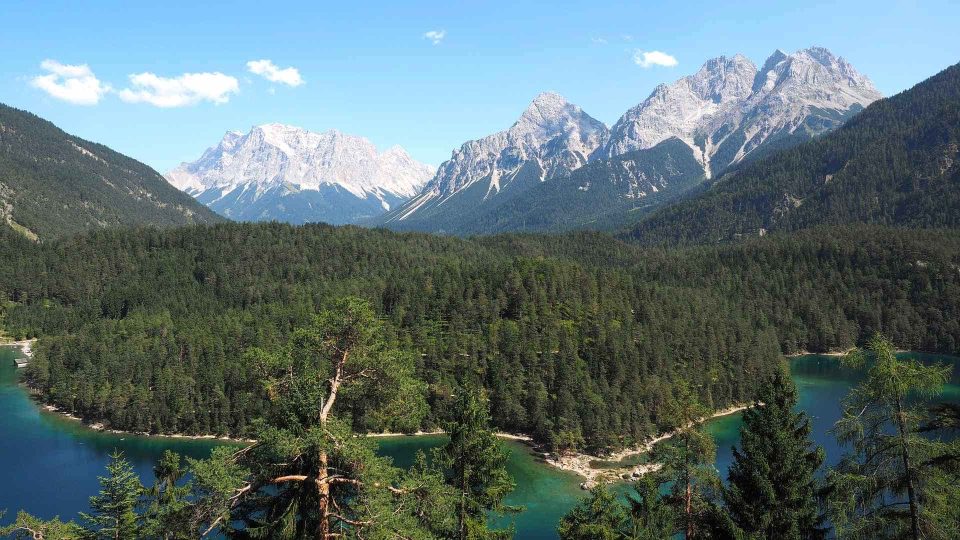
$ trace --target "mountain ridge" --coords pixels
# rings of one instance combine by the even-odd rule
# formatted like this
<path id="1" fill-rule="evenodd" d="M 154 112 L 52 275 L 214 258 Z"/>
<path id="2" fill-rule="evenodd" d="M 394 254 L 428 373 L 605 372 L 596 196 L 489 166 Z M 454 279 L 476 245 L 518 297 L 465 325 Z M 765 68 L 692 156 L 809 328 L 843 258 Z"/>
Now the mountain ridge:
<path id="1" fill-rule="evenodd" d="M 208 148 L 197 161 L 183 163 L 165 175 L 169 182 L 223 215 L 242 220 L 279 220 L 297 223 L 325 221 L 335 224 L 351 223 L 386 210 L 415 195 L 434 171 L 432 167 L 415 161 L 401 146 L 394 146 L 380 153 L 368 139 L 332 129 L 322 132 L 312 132 L 302 128 L 278 123 L 269 123 L 252 127 L 248 133 L 228 131 L 216 146 Z"/>
<path id="2" fill-rule="evenodd" d="M 220 222 L 222 218 L 168 184 L 160 174 L 144 164 L 104 146 L 67 133 L 52 123 L 29 112 L 0 104 L 0 222 L 34 240 L 53 239 L 87 230 L 107 227 L 148 225 L 165 226 Z"/>
<path id="3" fill-rule="evenodd" d="M 832 130 L 879 96 L 871 82 L 844 59 L 823 48 L 813 47 L 788 54 L 776 49 L 760 70 L 744 55 L 708 59 L 694 74 L 657 86 L 643 102 L 631 108 L 609 129 L 558 94 L 547 92 L 536 97 L 509 129 L 467 142 L 453 152 L 420 194 L 369 223 L 395 229 L 458 234 L 482 234 L 511 231 L 550 231 L 570 228 L 558 219 L 566 211 L 567 221 L 589 227 L 605 227 L 624 222 L 671 200 L 726 169 L 777 149 L 789 147 Z M 668 153 L 680 169 L 667 172 L 650 158 L 665 153 L 656 147 L 673 139 L 685 144 L 688 152 L 670 142 Z M 699 162 L 699 173 L 689 166 L 689 156 Z M 606 160 L 608 165 L 588 168 L 588 164 Z M 537 207 L 547 214 L 535 216 Z M 631 215 L 612 216 L 615 211 Z M 563 185 L 544 187 L 560 181 Z"/>

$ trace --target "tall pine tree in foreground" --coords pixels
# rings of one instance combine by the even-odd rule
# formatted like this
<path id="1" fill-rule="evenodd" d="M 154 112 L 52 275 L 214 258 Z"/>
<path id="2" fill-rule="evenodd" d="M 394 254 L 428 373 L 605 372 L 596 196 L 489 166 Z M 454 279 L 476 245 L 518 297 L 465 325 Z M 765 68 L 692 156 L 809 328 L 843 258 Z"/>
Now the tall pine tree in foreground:
<path id="1" fill-rule="evenodd" d="M 513 529 L 493 530 L 488 529 L 488 512 L 503 513 L 518 510 L 504 504 L 504 499 L 516 487 L 506 468 L 509 452 L 490 427 L 489 402 L 479 391 L 462 388 L 456 402 L 453 421 L 448 427 L 451 441 L 437 453 L 437 460 L 449 473 L 448 483 L 457 491 L 457 530 L 454 537 L 459 540 L 477 540 L 508 539 L 513 537 Z"/>
<path id="2" fill-rule="evenodd" d="M 296 331 L 288 346 L 277 352 L 255 351 L 249 356 L 252 369 L 260 370 L 271 405 L 265 420 L 255 434 L 257 442 L 238 451 L 218 450 L 208 462 L 191 462 L 199 494 L 197 507 L 205 513 L 206 533 L 218 530 L 226 536 L 325 540 L 335 538 L 435 538 L 434 524 L 425 522 L 429 516 L 418 511 L 434 494 L 423 494 L 424 485 L 411 485 L 389 460 L 376 455 L 376 443 L 370 438 L 356 435 L 357 428 L 410 431 L 417 427 L 425 409 L 422 385 L 414 380 L 412 358 L 384 342 L 381 326 L 367 301 L 347 297 L 316 317 L 313 324 Z"/>
<path id="3" fill-rule="evenodd" d="M 710 411 L 702 404 L 693 388 L 685 381 L 678 381 L 666 415 L 668 422 L 675 430 L 673 436 L 657 448 L 655 459 L 664 465 L 661 473 L 673 481 L 669 499 L 681 517 L 682 529 L 687 539 L 697 536 L 697 524 L 710 510 L 720 483 L 715 467 L 716 448 L 713 438 L 704 430 L 703 421 Z"/>
<path id="4" fill-rule="evenodd" d="M 939 365 L 927 366 L 916 360 L 901 360 L 896 357 L 894 345 L 880 334 L 869 342 L 870 364 L 865 353 L 858 351 L 844 359 L 844 363 L 856 368 L 868 367 L 865 379 L 845 398 L 843 416 L 833 429 L 841 443 L 852 449 L 828 476 L 830 491 L 828 512 L 839 537 L 859 539 L 904 538 L 949 538 L 957 533 L 957 524 L 944 521 L 938 510 L 946 489 L 936 468 L 927 465 L 945 452 L 945 443 L 922 436 L 918 431 L 926 410 L 914 404 L 917 397 L 931 397 L 940 393 L 948 378 L 949 368 Z"/>
<path id="5" fill-rule="evenodd" d="M 582 500 L 562 518 L 558 526 L 558 534 L 562 540 L 622 540 L 626 538 L 624 533 L 628 528 L 628 518 L 626 510 L 617 500 L 616 495 L 612 493 L 606 485 L 601 483 L 592 488 L 588 497 Z"/>
<path id="6" fill-rule="evenodd" d="M 57 516 L 50 520 L 42 520 L 23 511 L 19 511 L 14 522 L 6 526 L 0 528 L 0 537 L 18 540 L 78 540 L 83 538 L 85 531 L 73 521 L 63 522 Z M 4 518 L 4 512 L 0 511 L 0 519 Z"/>
<path id="7" fill-rule="evenodd" d="M 141 521 L 136 509 L 145 490 L 132 467 L 119 451 L 110 455 L 110 461 L 107 466 L 107 476 L 99 478 L 101 493 L 90 498 L 91 514 L 81 513 L 80 518 L 85 524 L 86 531 L 84 538 L 100 540 L 117 540 L 141 537 Z"/>
<path id="8" fill-rule="evenodd" d="M 815 473 L 822 463 L 824 456 L 822 448 L 812 446 L 810 421 L 805 413 L 796 411 L 797 393 L 793 383 L 785 371 L 781 370 L 761 387 L 751 408 L 743 413 L 740 447 L 733 447 L 733 462 L 728 471 L 728 485 L 723 491 L 723 497 L 729 516 L 742 531 L 763 539 L 801 540 L 823 538 L 825 534 L 817 502 Z"/>

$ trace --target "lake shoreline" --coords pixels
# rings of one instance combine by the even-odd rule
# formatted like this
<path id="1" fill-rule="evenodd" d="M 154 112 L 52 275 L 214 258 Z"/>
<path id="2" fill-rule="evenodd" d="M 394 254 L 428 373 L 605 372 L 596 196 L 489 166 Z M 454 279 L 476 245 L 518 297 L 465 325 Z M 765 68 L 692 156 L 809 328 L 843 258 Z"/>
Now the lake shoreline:
<path id="1" fill-rule="evenodd" d="M 609 482 L 638 477 L 648 473 L 658 471 L 663 465 L 658 463 L 650 463 L 623 467 L 599 468 L 590 464 L 595 461 L 621 461 L 630 457 L 648 453 L 658 444 L 673 437 L 677 434 L 677 430 L 658 435 L 635 447 L 621 450 L 606 456 L 598 456 L 582 453 L 574 453 L 558 456 L 547 454 L 542 454 L 543 461 L 556 468 L 566 471 L 576 473 L 586 479 L 581 485 L 581 489 L 590 489 L 600 482 Z M 716 411 L 710 415 L 699 420 L 700 423 L 741 412 L 752 405 L 738 404 Z"/>
<path id="2" fill-rule="evenodd" d="M 27 358 L 29 359 L 33 357 L 33 344 L 37 342 L 37 338 L 13 341 L 8 338 L 0 338 L 0 347 L 16 347 L 21 349 L 21 353 Z"/>

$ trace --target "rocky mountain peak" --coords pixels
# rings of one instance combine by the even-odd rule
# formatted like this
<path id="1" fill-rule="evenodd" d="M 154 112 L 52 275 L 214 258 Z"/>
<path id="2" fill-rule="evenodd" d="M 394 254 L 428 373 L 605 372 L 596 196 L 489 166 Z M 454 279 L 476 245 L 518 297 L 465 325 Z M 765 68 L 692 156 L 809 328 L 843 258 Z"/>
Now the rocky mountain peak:
<path id="1" fill-rule="evenodd" d="M 332 189 L 360 200 L 374 199 L 385 208 L 416 194 L 434 172 L 433 167 L 415 161 L 400 147 L 394 147 L 382 153 L 367 138 L 346 134 L 333 129 L 319 133 L 302 128 L 278 123 L 269 123 L 252 127 L 248 133 L 228 132 L 216 147 L 209 148 L 197 161 L 182 164 L 165 175 L 168 181 L 175 186 L 197 197 L 212 206 L 234 194 L 249 194 L 244 204 L 255 205 L 261 198 L 280 189 L 285 193 L 318 192 Z M 270 214 L 264 217 L 283 220 L 283 215 Z M 316 215 L 312 221 L 324 220 L 324 215 Z"/>
<path id="2" fill-rule="evenodd" d="M 519 175 L 522 170 L 534 171 L 542 182 L 578 168 L 585 164 L 595 152 L 605 144 L 609 133 L 605 124 L 591 117 L 580 108 L 555 92 L 543 92 L 535 97 L 512 126 L 506 130 L 478 139 L 466 142 L 453 152 L 450 159 L 441 164 L 433 178 L 419 195 L 398 211 L 396 219 L 405 219 L 415 212 L 430 207 L 427 203 L 438 204 L 480 181 L 483 186 L 484 200 L 497 195 Z"/>
<path id="3" fill-rule="evenodd" d="M 659 85 L 644 102 L 627 111 L 613 127 L 604 155 L 611 157 L 634 150 L 650 148 L 671 137 L 676 137 L 688 144 L 705 167 L 707 174 L 711 173 L 711 159 L 718 153 L 722 154 L 721 168 L 737 162 L 768 140 L 804 129 L 811 135 L 836 127 L 847 115 L 859 110 L 880 97 L 870 81 L 845 60 L 822 47 L 813 47 L 788 54 L 776 49 L 759 70 L 744 55 L 710 59 L 694 74 L 680 79 L 671 85 Z M 817 121 L 807 121 L 816 115 Z"/>

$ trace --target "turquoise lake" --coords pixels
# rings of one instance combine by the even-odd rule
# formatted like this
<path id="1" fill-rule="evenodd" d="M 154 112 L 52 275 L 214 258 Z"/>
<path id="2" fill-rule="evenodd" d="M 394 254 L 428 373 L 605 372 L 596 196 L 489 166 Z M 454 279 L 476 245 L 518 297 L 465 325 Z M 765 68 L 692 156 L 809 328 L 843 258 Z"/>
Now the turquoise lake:
<path id="1" fill-rule="evenodd" d="M 110 453 L 116 449 L 123 451 L 145 482 L 152 478 L 152 466 L 163 451 L 168 449 L 193 457 L 205 457 L 218 441 L 121 435 L 93 431 L 72 420 L 41 410 L 17 382 L 17 373 L 13 362 L 20 350 L 0 346 L 0 508 L 10 511 L 3 521 L 8 522 L 19 508 L 45 518 L 56 516 L 69 519 L 88 508 L 88 498 L 99 490 L 97 476 L 102 475 Z M 514 518 L 519 539 L 556 539 L 556 522 L 585 494 L 578 487 L 582 479 L 576 475 L 557 470 L 537 461 L 525 445 L 512 441 L 505 441 L 512 451 L 509 468 L 518 486 L 507 502 L 525 507 L 525 511 Z M 807 355 L 791 360 L 791 372 L 799 391 L 799 406 L 811 416 L 815 442 L 825 447 L 828 464 L 836 463 L 842 452 L 829 431 L 840 414 L 840 400 L 859 379 L 861 374 L 840 368 L 836 357 Z M 731 459 L 731 448 L 738 441 L 741 419 L 738 414 L 712 420 L 707 428 L 717 441 L 717 467 L 723 477 Z M 380 442 L 382 452 L 392 457 L 398 466 L 409 466 L 416 451 L 443 444 L 444 436 L 384 438 Z M 954 365 L 954 373 L 943 397 L 951 401 L 960 401 L 960 389 L 955 358 L 934 355 L 912 354 L 925 360 L 945 361 Z"/>

